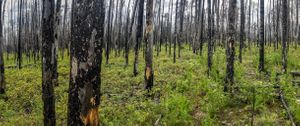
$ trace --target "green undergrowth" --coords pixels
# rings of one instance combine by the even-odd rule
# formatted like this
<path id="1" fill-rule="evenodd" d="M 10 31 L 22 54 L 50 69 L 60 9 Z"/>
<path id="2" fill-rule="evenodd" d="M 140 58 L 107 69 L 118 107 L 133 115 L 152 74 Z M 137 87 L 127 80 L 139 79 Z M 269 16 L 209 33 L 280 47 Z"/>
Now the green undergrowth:
<path id="1" fill-rule="evenodd" d="M 224 79 L 226 70 L 226 62 L 225 49 L 221 48 L 217 48 L 214 53 L 213 62 L 213 67 L 209 77 L 207 74 L 207 53 L 205 49 L 202 56 L 195 54 L 186 46 L 182 50 L 181 57 L 177 57 L 177 61 L 174 65 L 172 56 L 169 56 L 163 49 L 159 56 L 154 55 L 154 74 L 155 78 L 154 87 L 150 93 L 150 97 L 146 97 L 144 89 L 144 59 L 142 54 L 140 54 L 139 61 L 139 73 L 137 77 L 133 77 L 133 52 L 130 53 L 129 65 L 125 66 L 125 61 L 123 56 L 116 57 L 113 51 L 109 64 L 102 64 L 101 101 L 99 111 L 101 124 L 110 126 L 129 125 L 151 125 L 155 124 L 166 125 L 206 125 L 210 126 L 219 125 L 250 125 L 252 120 L 255 125 L 290 125 L 286 112 L 278 99 L 276 95 L 276 89 L 272 88 L 276 83 L 276 73 L 281 71 L 281 51 L 268 47 L 266 49 L 266 72 L 262 73 L 258 72 L 258 48 L 245 49 L 243 56 L 243 63 L 235 62 L 235 84 L 236 90 L 233 95 L 229 94 L 223 92 Z M 27 66 L 20 70 L 16 69 L 7 69 L 5 73 L 7 85 L 7 90 L 6 94 L 0 96 L 0 125 L 43 125 L 43 105 L 41 97 L 41 67 L 40 62 L 34 66 Z M 70 67 L 68 58 L 63 59 L 59 59 L 59 85 L 55 87 L 56 103 L 56 119 L 58 125 L 66 125 L 67 117 L 68 88 Z M 289 74 L 279 77 L 279 83 L 283 88 L 285 96 L 297 123 L 300 124 L 300 108 L 296 101 L 296 90 L 291 83 L 292 78 Z M 288 65 L 289 71 L 296 70 L 300 70 L 300 50 L 291 48 L 289 52 Z M 15 65 L 12 54 L 8 61 L 5 61 L 6 66 L 10 66 Z M 33 58 L 30 62 L 25 59 L 24 64 L 32 64 Z M 253 89 L 255 89 L 255 103 L 253 100 Z M 256 107 L 252 110 L 253 103 Z"/>

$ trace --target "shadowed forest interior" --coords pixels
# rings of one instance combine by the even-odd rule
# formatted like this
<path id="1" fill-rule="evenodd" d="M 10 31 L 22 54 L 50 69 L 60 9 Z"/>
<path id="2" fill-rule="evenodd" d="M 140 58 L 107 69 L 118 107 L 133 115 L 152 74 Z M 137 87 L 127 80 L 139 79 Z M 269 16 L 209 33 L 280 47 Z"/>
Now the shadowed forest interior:
<path id="1" fill-rule="evenodd" d="M 38 125 L 53 126 L 57 125 L 112 126 L 126 125 L 155 126 L 208 126 L 223 125 L 227 126 L 240 125 L 255 125 L 295 126 L 300 125 L 300 51 L 300 33 L 299 10 L 300 0 L 0 0 L 0 126 L 17 126 Z"/>

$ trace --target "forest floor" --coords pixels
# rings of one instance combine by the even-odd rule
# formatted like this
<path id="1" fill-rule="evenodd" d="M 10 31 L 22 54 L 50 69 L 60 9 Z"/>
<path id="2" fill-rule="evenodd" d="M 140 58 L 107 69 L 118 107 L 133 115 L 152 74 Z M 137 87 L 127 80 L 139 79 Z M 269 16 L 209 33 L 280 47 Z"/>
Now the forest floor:
<path id="1" fill-rule="evenodd" d="M 132 73 L 133 69 L 133 54 L 131 53 L 129 66 L 125 68 L 123 56 L 116 57 L 113 51 L 109 64 L 103 62 L 102 69 L 101 98 L 101 104 L 99 110 L 101 124 L 114 126 L 123 125 L 179 125 L 250 125 L 252 120 L 255 125 L 291 125 L 285 110 L 277 96 L 276 91 L 273 87 L 276 83 L 276 73 L 281 70 L 281 50 L 275 50 L 271 47 L 267 47 L 265 55 L 265 65 L 268 72 L 261 74 L 257 71 L 258 61 L 258 51 L 255 47 L 252 50 L 246 49 L 243 55 L 243 63 L 239 63 L 236 59 L 235 68 L 235 85 L 239 90 L 232 95 L 223 92 L 224 79 L 226 70 L 226 62 L 225 49 L 217 48 L 214 54 L 213 61 L 213 66 L 210 77 L 207 76 L 207 57 L 206 50 L 204 50 L 203 56 L 193 54 L 186 45 L 182 50 L 181 58 L 177 58 L 177 62 L 174 65 L 172 57 L 167 54 L 163 46 L 160 56 L 156 56 L 155 50 L 154 63 L 155 77 L 154 87 L 150 98 L 145 96 L 144 85 L 144 59 L 142 53 L 139 58 L 139 75 L 135 78 Z M 38 65 L 25 67 L 20 70 L 12 68 L 5 71 L 7 86 L 7 91 L 5 95 L 0 95 L 0 125 L 6 126 L 15 125 L 42 125 L 43 113 L 41 74 L 41 66 L 40 63 Z M 55 87 L 56 103 L 56 116 L 58 125 L 66 125 L 67 117 L 68 90 L 69 76 L 69 58 L 59 59 L 59 85 Z M 292 78 L 291 75 L 287 74 L 280 77 L 280 84 L 283 88 L 285 97 L 294 116 L 296 121 L 300 126 L 300 106 L 296 101 L 296 95 L 297 89 L 291 85 Z M 290 48 L 288 60 L 288 71 L 296 70 L 300 70 L 300 49 Z M 6 66 L 15 65 L 13 60 L 5 60 Z M 255 110 L 253 111 L 253 103 L 255 103 Z M 24 58 L 24 64 L 28 62 Z M 256 90 L 253 96 L 253 89 Z"/>

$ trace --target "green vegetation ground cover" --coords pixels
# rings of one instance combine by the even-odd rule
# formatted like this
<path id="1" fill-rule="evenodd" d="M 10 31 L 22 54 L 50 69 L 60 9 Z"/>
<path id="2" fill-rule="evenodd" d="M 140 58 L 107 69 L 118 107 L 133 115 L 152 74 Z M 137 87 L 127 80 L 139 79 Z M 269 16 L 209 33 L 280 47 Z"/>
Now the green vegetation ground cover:
<path id="1" fill-rule="evenodd" d="M 213 69 L 209 78 L 207 75 L 207 61 L 206 53 L 202 56 L 194 54 L 186 45 L 182 50 L 182 54 L 175 64 L 172 63 L 172 56 L 170 56 L 164 51 L 160 52 L 160 56 L 154 56 L 155 82 L 151 98 L 145 97 L 144 84 L 144 63 L 143 54 L 140 55 L 139 68 L 139 75 L 135 78 L 132 73 L 133 69 L 133 53 L 131 53 L 129 66 L 125 67 L 123 57 L 115 57 L 113 52 L 110 61 L 110 65 L 102 64 L 101 103 L 99 112 L 101 124 L 114 126 L 123 125 L 152 125 L 156 123 L 163 125 L 250 125 L 251 119 L 252 99 L 252 95 L 251 91 L 252 87 L 256 87 L 256 93 L 254 125 L 291 125 L 284 109 L 275 95 L 273 88 L 257 88 L 268 85 L 274 85 L 276 73 L 281 70 L 281 51 L 268 47 L 266 49 L 266 68 L 268 72 L 264 74 L 257 73 L 258 59 L 258 50 L 255 48 L 251 49 L 246 49 L 243 56 L 244 60 L 243 64 L 235 62 L 235 81 L 239 91 L 233 97 L 223 92 L 223 88 L 226 66 L 225 48 L 217 48 L 214 54 L 213 61 Z M 14 69 L 7 69 L 5 74 L 7 85 L 7 90 L 6 95 L 0 95 L 0 125 L 42 125 L 43 113 L 43 105 L 41 97 L 41 65 L 24 67 L 22 70 Z M 59 86 L 55 87 L 56 103 L 56 116 L 58 125 L 65 125 L 67 120 L 67 109 L 69 74 L 69 58 L 59 59 Z M 284 91 L 286 98 L 295 117 L 295 121 L 300 125 L 300 108 L 296 101 L 296 90 L 291 83 L 292 77 L 288 74 L 280 77 L 280 84 L 284 87 Z M 300 70 L 300 49 L 289 48 L 288 70 Z M 11 55 L 9 62 L 7 60 L 5 66 L 15 65 Z M 30 64 L 25 59 L 24 63 Z"/>

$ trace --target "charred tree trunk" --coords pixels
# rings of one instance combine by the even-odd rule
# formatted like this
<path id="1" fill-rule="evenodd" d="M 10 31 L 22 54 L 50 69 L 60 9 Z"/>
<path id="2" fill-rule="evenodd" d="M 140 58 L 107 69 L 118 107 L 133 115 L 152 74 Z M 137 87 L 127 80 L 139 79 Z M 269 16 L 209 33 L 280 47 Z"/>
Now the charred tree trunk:
<path id="1" fill-rule="evenodd" d="M 240 34 L 240 43 L 239 48 L 240 46 L 239 51 L 239 60 L 241 64 L 242 62 L 242 51 L 244 47 L 242 46 L 244 46 L 244 42 L 245 30 L 244 31 L 245 27 L 245 19 L 244 4 L 244 0 L 239 1 L 241 2 L 241 11 L 240 15 L 241 19 Z"/>
<path id="2" fill-rule="evenodd" d="M 21 45 L 22 41 L 21 43 L 22 38 L 21 40 L 22 22 L 22 2 L 23 4 L 22 0 L 19 0 L 19 13 L 18 17 L 19 15 L 18 23 L 19 21 L 18 26 L 19 24 L 18 33 L 18 53 L 17 51 L 18 55 L 17 58 L 18 64 L 18 68 L 20 69 L 22 68 L 21 64 L 22 66 L 22 54 Z"/>
<path id="3" fill-rule="evenodd" d="M 134 63 L 134 67 L 133 72 L 134 76 L 137 76 L 138 74 L 138 65 L 139 49 L 140 45 L 142 41 L 143 28 L 143 24 L 144 8 L 144 0 L 139 0 L 140 3 L 139 4 L 138 17 L 137 26 L 136 41 L 134 49 L 135 53 L 133 54 L 135 54 Z"/>
<path id="4" fill-rule="evenodd" d="M 5 83 L 4 72 L 4 65 L 3 56 L 3 52 L 2 48 L 3 50 L 2 45 L 3 45 L 3 41 L 2 37 L 3 39 L 2 32 L 2 20 L 0 20 L 0 94 L 4 94 L 5 92 L 6 87 Z M 3 0 L 0 0 L 0 10 L 2 10 L 2 6 Z M 0 12 L 0 17 L 2 17 L 2 12 Z"/>
<path id="5" fill-rule="evenodd" d="M 204 16 L 205 12 L 204 14 L 205 8 L 204 10 L 205 0 L 202 0 L 201 5 L 201 24 L 200 22 L 201 25 L 200 38 L 199 37 L 200 41 L 200 54 L 202 57 L 203 51 L 203 45 L 204 41 L 203 43 L 204 28 L 205 30 L 204 25 Z"/>
<path id="6" fill-rule="evenodd" d="M 227 61 L 226 74 L 224 90 L 226 92 L 231 92 L 232 94 L 232 86 L 234 82 L 234 67 L 235 49 L 235 23 L 236 5 L 237 1 L 235 0 L 229 0 L 228 20 L 228 37 L 229 37 L 227 42 L 226 51 L 226 56 L 227 58 L 226 63 Z"/>
<path id="7" fill-rule="evenodd" d="M 260 26 L 259 41 L 259 72 L 263 72 L 264 70 L 264 45 L 265 41 L 264 32 L 264 0 L 260 0 Z"/>
<path id="8" fill-rule="evenodd" d="M 181 48 L 181 43 L 183 43 L 184 39 L 183 34 L 183 30 L 184 16 L 185 8 L 186 0 L 181 0 L 180 9 L 180 19 L 179 26 L 180 24 L 179 29 L 179 34 L 178 49 L 178 57 L 181 57 L 181 50 L 182 46 Z"/>
<path id="9" fill-rule="evenodd" d="M 126 65 L 128 65 L 129 55 L 129 43 L 131 39 L 132 32 L 135 19 L 136 16 L 135 16 L 137 8 L 137 6 L 139 2 L 139 0 L 137 0 L 134 5 L 134 9 L 132 13 L 132 19 L 130 23 L 130 25 L 128 31 L 127 40 L 124 42 L 126 42 L 125 45 L 125 53 Z M 129 20 L 128 18 L 128 22 L 129 24 Z M 129 14 L 128 17 L 129 19 Z"/>
<path id="10" fill-rule="evenodd" d="M 287 0 L 283 0 L 282 3 L 282 64 L 283 68 L 282 69 L 284 73 L 287 73 L 287 42 L 289 33 L 288 26 L 288 19 L 289 15 Z"/>
<path id="11" fill-rule="evenodd" d="M 248 47 L 251 48 L 251 14 L 252 4 L 252 0 L 249 0 L 249 4 L 248 17 Z"/>
<path id="12" fill-rule="evenodd" d="M 107 38 L 106 47 L 106 54 L 105 52 L 106 56 L 106 64 L 110 63 L 109 62 L 110 48 L 112 42 L 111 39 L 111 25 L 112 23 L 111 18 L 111 14 L 113 2 L 113 0 L 110 0 L 108 14 L 108 20 L 107 31 L 106 35 L 107 33 L 106 40 Z"/>
<path id="13" fill-rule="evenodd" d="M 55 23 L 54 27 L 55 29 L 54 33 L 55 33 L 54 37 L 55 37 L 54 57 L 53 62 L 54 60 L 53 69 L 53 73 L 54 71 L 53 75 L 54 73 L 53 77 L 55 81 L 54 84 L 55 85 L 57 86 L 58 82 L 57 84 L 58 75 L 57 66 L 58 50 L 59 38 L 60 25 L 61 11 L 60 12 L 61 8 L 61 0 L 57 0 L 56 2 L 55 17 Z"/>
<path id="14" fill-rule="evenodd" d="M 75 125 L 96 126 L 100 125 L 99 124 L 98 108 L 100 103 L 100 92 L 101 78 L 100 71 L 101 73 L 102 53 L 102 48 L 104 29 L 104 19 L 105 15 L 104 0 L 73 0 L 72 8 L 71 39 L 71 62 L 70 83 L 69 92 L 68 115 L 68 125 L 72 126 Z"/>
<path id="15" fill-rule="evenodd" d="M 207 17 L 208 21 L 208 56 L 207 60 L 208 70 L 208 74 L 209 74 L 212 68 L 212 59 L 213 47 L 212 32 L 212 20 L 213 20 L 211 16 L 212 15 L 211 12 L 212 9 L 211 8 L 212 4 L 211 6 L 211 0 L 208 0 L 208 13 Z"/>
<path id="16" fill-rule="evenodd" d="M 146 50 L 145 58 L 146 66 L 145 71 L 145 75 L 146 89 L 150 91 L 153 86 L 154 75 L 152 61 L 153 63 L 153 23 L 153 0 L 147 0 L 146 18 L 146 22 L 145 37 Z"/>
<path id="17" fill-rule="evenodd" d="M 42 17 L 43 17 L 42 22 L 42 65 L 43 63 L 42 70 L 42 91 L 43 95 L 42 96 L 44 104 L 44 125 L 47 126 L 54 126 L 56 122 L 55 111 L 55 105 L 54 84 L 55 80 L 56 82 L 55 75 L 56 69 L 54 69 L 56 60 L 55 47 L 54 25 L 54 0 L 43 0 Z"/>
<path id="18" fill-rule="evenodd" d="M 176 4 L 175 7 L 176 5 L 175 16 L 175 25 L 174 23 L 175 27 L 175 28 L 174 32 L 175 38 L 173 41 L 173 63 L 176 63 L 176 44 L 178 40 L 177 25 L 178 11 L 178 1 L 180 0 L 176 0 Z"/>

